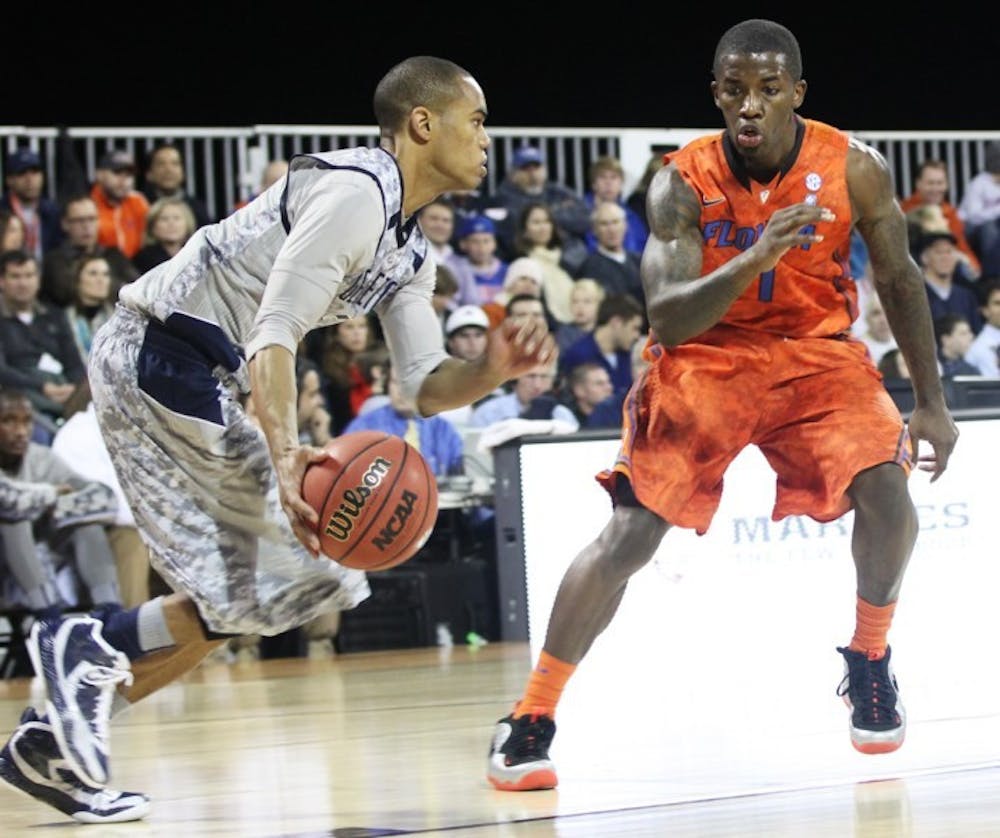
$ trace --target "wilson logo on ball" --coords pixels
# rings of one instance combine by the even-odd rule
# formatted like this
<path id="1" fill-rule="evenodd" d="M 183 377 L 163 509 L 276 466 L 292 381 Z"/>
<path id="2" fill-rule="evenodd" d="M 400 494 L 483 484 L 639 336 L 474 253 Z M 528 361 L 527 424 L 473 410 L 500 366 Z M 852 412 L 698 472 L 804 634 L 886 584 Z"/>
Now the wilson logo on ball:
<path id="1" fill-rule="evenodd" d="M 413 512 L 415 503 L 420 499 L 414 491 L 405 490 L 393 513 L 379 534 L 372 539 L 372 545 L 382 551 L 391 546 L 396 537 L 404 528 L 407 521 Z"/>
<path id="2" fill-rule="evenodd" d="M 355 523 L 372 492 L 380 485 L 392 466 L 392 461 L 383 457 L 377 457 L 369 466 L 363 475 L 360 484 L 355 488 L 344 491 L 341 504 L 330 516 L 325 527 L 325 533 L 338 541 L 346 541 Z"/>
<path id="3" fill-rule="evenodd" d="M 438 509 L 438 496 L 435 476 L 427 460 L 401 437 L 384 432 L 363 430 L 343 434 L 324 445 L 327 457 L 312 461 L 304 471 L 301 496 L 317 515 L 316 533 L 319 538 L 319 553 L 345 567 L 372 572 L 393 568 L 413 557 L 426 543 L 434 528 Z"/>

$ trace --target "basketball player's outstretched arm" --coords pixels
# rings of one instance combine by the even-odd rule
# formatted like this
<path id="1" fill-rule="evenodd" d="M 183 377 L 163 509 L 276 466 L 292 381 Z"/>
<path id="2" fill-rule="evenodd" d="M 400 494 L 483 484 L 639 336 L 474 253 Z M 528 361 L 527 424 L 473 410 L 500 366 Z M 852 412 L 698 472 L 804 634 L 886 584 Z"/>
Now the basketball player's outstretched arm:
<path id="1" fill-rule="evenodd" d="M 538 366 L 549 362 L 555 356 L 555 344 L 544 323 L 534 319 L 519 326 L 506 321 L 489 333 L 486 352 L 478 361 L 469 362 L 454 358 L 447 359 L 425 378 L 418 394 L 418 407 L 422 414 L 427 415 L 471 403 L 492 392 L 503 383 L 526 373 Z"/>
<path id="2" fill-rule="evenodd" d="M 773 268 L 790 248 L 822 240 L 822 233 L 802 234 L 802 228 L 833 219 L 832 213 L 824 208 L 800 204 L 780 209 L 773 214 L 759 239 L 749 248 L 708 275 L 701 277 L 702 266 L 700 222 L 701 199 L 671 163 L 655 174 L 647 195 L 647 209 L 651 233 L 642 257 L 641 272 L 651 327 L 658 341 L 669 346 L 675 346 L 715 325 L 731 305 L 758 275 Z"/>
<path id="3" fill-rule="evenodd" d="M 937 363 L 932 321 L 922 274 L 910 254 L 905 219 L 897 202 L 888 165 L 880 153 L 864 144 L 852 139 L 847 161 L 847 181 L 856 225 L 867 246 L 872 266 L 875 289 L 884 308 L 892 333 L 898 344 L 909 369 L 915 397 L 915 408 L 907 424 L 915 446 L 922 438 L 932 446 L 933 454 L 918 457 L 920 469 L 931 472 L 933 481 L 944 471 L 958 437 L 958 430 L 947 409 Z"/>
<path id="4" fill-rule="evenodd" d="M 416 282 L 403 288 L 381 307 L 377 309 L 401 389 L 415 399 L 420 413 L 425 416 L 469 404 L 487 395 L 505 382 L 549 361 L 556 349 L 545 323 L 529 323 L 520 329 L 505 323 L 489 333 L 486 352 L 480 360 L 469 362 L 448 356 L 444 349 L 441 326 L 430 302 L 433 274 L 429 273 L 422 287 Z"/>

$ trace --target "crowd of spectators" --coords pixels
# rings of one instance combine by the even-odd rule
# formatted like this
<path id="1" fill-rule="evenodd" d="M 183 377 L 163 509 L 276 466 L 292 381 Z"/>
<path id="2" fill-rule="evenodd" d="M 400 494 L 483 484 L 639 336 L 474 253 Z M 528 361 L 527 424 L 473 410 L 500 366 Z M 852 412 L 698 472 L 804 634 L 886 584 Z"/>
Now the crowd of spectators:
<path id="1" fill-rule="evenodd" d="M 624 397 L 647 364 L 642 351 L 649 337 L 639 267 L 646 238 L 645 188 L 662 161 L 654 154 L 641 181 L 627 194 L 623 166 L 614 157 L 598 157 L 589 168 L 587 189 L 581 194 L 550 178 L 542 149 L 526 145 L 517 149 L 495 194 L 447 195 L 425 206 L 418 216 L 439 272 L 434 301 L 448 353 L 472 361 L 484 354 L 490 332 L 510 318 L 543 317 L 558 341 L 558 360 L 510 382 L 480 402 L 437 417 L 421 417 L 396 389 L 389 356 L 375 319 L 362 316 L 311 332 L 298 348 L 301 436 L 318 444 L 356 428 L 376 428 L 403 436 L 423 453 L 443 485 L 463 472 L 471 439 L 480 448 L 526 433 L 567 433 L 620 427 Z M 53 558 L 51 533 L 36 523 L 50 518 L 60 499 L 95 481 L 115 488 L 113 472 L 98 469 L 92 455 L 102 450 L 95 423 L 74 422 L 88 431 L 71 446 L 53 444 L 75 416 L 87 417 L 86 361 L 93 336 L 110 314 L 121 288 L 176 254 L 199 227 L 213 222 L 201 198 L 186 191 L 184 159 L 176 145 L 156 147 L 140 165 L 126 150 L 111 150 L 98 159 L 92 184 L 55 204 L 47 198 L 43 161 L 29 148 L 18 148 L 5 159 L 5 190 L 0 205 L 0 420 L 10 427 L 0 438 L 2 524 L 16 534 L 0 540 L 0 578 L 9 604 L 14 570 L 22 589 L 19 602 L 31 611 L 74 604 L 73 595 L 104 607 L 143 599 L 156 579 L 145 564 L 144 549 L 126 511 L 109 506 L 98 517 L 109 544 L 95 547 L 91 520 L 81 567 L 102 586 L 87 592 L 78 572 L 76 594 L 57 584 L 63 558 Z M 1000 143 L 991 143 L 983 171 L 971 179 L 957 208 L 948 202 L 947 166 L 935 159 L 922 162 L 911 191 L 899 197 L 909 225 L 913 258 L 922 270 L 935 327 L 942 376 L 1000 377 Z M 854 331 L 887 381 L 908 376 L 872 281 L 866 252 L 854 246 L 849 259 L 860 294 Z M 284 178 L 288 163 L 276 160 L 267 167 L 261 191 Z M 10 561 L 32 531 L 36 560 Z M 37 462 L 41 448 L 58 464 L 25 474 L 24 461 Z M 65 553 L 85 536 L 61 534 L 56 547 Z M 118 584 L 108 588 L 105 569 L 118 565 Z M 30 441 L 24 442 L 25 405 L 30 405 Z"/>
<path id="2" fill-rule="evenodd" d="M 949 185 L 947 163 L 938 159 L 925 159 L 918 168 L 911 192 L 899 198 L 907 220 L 912 255 L 923 274 L 937 342 L 939 368 L 944 379 L 970 376 L 997 379 L 1000 353 L 1000 211 L 1000 141 L 987 144 L 984 169 L 966 184 L 961 201 L 957 207 L 948 202 Z M 868 256 L 860 249 L 852 253 L 852 267 L 862 298 L 861 315 L 855 323 L 855 335 L 864 341 L 887 381 L 907 379 L 908 374 L 880 304 L 871 286 Z"/>

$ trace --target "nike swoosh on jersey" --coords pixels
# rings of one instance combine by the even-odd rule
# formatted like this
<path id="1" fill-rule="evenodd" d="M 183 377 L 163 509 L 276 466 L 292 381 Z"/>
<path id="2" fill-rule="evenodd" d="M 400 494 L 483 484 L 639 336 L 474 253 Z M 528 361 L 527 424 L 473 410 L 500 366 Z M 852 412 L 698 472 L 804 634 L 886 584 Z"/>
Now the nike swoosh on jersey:
<path id="1" fill-rule="evenodd" d="M 720 197 L 709 199 L 703 196 L 702 201 L 703 206 L 712 206 L 723 202 L 726 200 L 725 197 Z"/>

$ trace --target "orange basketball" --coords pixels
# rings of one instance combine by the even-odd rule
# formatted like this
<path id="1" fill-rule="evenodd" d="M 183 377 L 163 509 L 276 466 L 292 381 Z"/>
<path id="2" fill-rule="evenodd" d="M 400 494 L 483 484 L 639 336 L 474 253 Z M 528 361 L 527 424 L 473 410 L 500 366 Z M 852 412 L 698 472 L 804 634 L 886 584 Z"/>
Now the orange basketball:
<path id="1" fill-rule="evenodd" d="M 345 566 L 368 571 L 382 570 L 396 566 L 410 559 L 425 543 L 435 526 L 438 507 L 438 494 L 435 476 L 420 453 L 400 437 L 379 431 L 358 431 L 335 438 L 325 446 L 331 457 L 310 465 L 305 472 L 302 487 L 303 498 L 318 512 L 318 531 L 321 553 Z"/>

